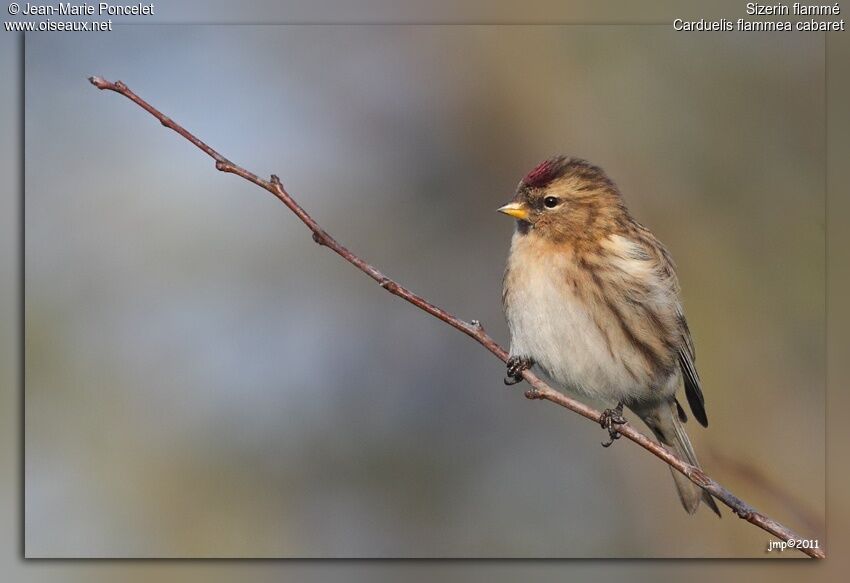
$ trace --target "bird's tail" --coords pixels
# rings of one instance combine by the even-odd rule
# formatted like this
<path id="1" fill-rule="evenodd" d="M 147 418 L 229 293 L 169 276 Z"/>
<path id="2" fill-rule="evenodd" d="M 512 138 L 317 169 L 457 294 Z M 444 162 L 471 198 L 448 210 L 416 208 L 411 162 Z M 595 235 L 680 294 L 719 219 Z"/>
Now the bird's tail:
<path id="1" fill-rule="evenodd" d="M 645 408 L 639 407 L 630 407 L 646 424 L 653 432 L 659 441 L 670 449 L 678 456 L 692 465 L 700 467 L 688 436 L 678 416 L 675 400 Z M 689 514 L 695 513 L 701 501 L 720 517 L 720 512 L 712 496 L 675 469 L 671 468 L 673 477 L 682 505 Z"/>

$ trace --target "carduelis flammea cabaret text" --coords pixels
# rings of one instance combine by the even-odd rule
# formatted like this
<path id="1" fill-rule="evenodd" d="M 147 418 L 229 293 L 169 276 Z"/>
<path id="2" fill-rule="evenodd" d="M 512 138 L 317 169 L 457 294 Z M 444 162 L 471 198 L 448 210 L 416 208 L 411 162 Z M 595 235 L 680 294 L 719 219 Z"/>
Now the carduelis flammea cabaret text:
<path id="1" fill-rule="evenodd" d="M 846 26 L 844 18 L 836 18 L 841 15 L 841 7 L 838 3 L 819 5 L 814 4 L 792 3 L 765 4 L 754 2 L 747 2 L 744 6 L 745 17 L 734 19 L 706 20 L 708 19 L 688 20 L 678 18 L 673 20 L 673 28 L 677 31 L 715 32 L 750 31 L 790 32 L 794 31 L 809 32 L 844 31 Z M 787 19 L 775 19 L 778 17 L 790 17 Z"/>

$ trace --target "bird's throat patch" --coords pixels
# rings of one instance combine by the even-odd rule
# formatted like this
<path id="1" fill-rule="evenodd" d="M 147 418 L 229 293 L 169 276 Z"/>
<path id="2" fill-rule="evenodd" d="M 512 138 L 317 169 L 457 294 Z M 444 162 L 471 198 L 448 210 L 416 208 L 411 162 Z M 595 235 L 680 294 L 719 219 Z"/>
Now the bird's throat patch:
<path id="1" fill-rule="evenodd" d="M 527 221 L 521 220 L 517 220 L 517 232 L 523 235 L 527 235 L 531 228 L 531 223 Z"/>

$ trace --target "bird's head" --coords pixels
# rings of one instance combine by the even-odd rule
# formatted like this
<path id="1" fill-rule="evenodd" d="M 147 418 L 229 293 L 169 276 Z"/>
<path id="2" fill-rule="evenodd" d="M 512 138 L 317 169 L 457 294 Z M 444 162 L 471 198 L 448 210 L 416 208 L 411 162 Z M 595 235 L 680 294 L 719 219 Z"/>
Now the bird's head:
<path id="1" fill-rule="evenodd" d="M 617 187 L 607 176 L 602 169 L 582 159 L 560 156 L 545 161 L 534 168 L 520 182 L 512 201 L 497 210 L 516 219 L 519 233 L 526 234 L 532 231 L 539 236 L 558 242 L 591 238 L 599 234 L 600 229 L 607 230 L 614 228 L 626 211 Z"/>

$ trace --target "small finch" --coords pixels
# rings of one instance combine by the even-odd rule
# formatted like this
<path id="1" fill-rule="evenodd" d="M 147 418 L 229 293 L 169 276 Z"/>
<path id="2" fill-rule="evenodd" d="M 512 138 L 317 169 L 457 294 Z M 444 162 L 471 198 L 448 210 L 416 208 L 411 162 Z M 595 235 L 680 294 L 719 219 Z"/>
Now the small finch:
<path id="1" fill-rule="evenodd" d="M 561 388 L 617 404 L 603 413 L 602 423 L 609 431 L 611 444 L 619 435 L 612 426 L 626 422 L 622 415 L 624 405 L 642 419 L 661 443 L 692 465 L 699 466 L 683 424 L 688 418 L 675 396 L 681 383 L 694 418 L 704 426 L 708 426 L 703 394 L 695 364 L 694 347 L 681 305 L 679 285 L 671 256 L 653 234 L 631 217 L 616 186 L 600 168 L 578 158 L 556 157 L 539 164 L 522 179 L 512 201 L 497 210 L 517 219 L 504 278 L 503 303 L 512 339 L 506 384 L 520 382 L 522 371 L 536 364 Z M 674 470 L 673 476 L 682 505 L 688 513 L 694 513 L 702 501 L 719 515 L 718 507 L 710 495 Z"/>

